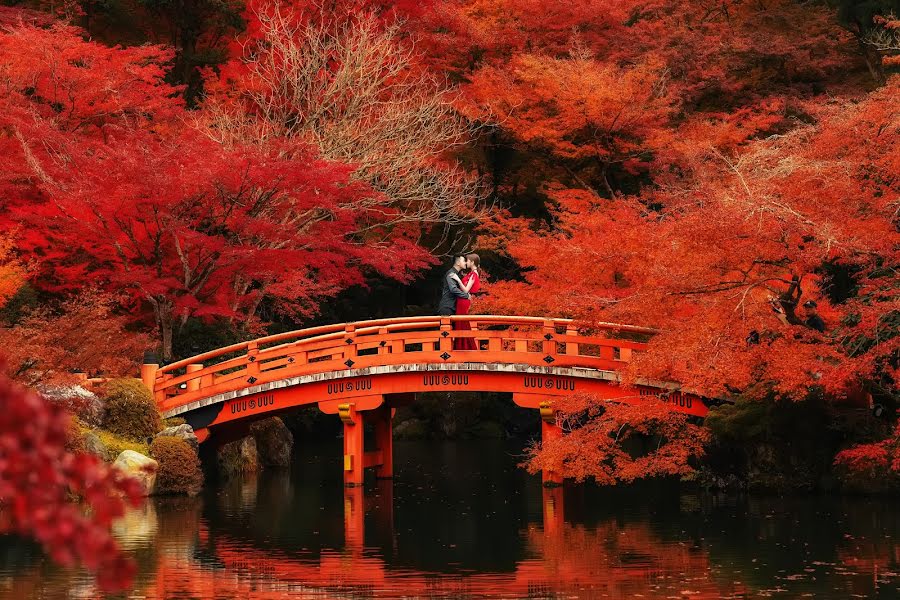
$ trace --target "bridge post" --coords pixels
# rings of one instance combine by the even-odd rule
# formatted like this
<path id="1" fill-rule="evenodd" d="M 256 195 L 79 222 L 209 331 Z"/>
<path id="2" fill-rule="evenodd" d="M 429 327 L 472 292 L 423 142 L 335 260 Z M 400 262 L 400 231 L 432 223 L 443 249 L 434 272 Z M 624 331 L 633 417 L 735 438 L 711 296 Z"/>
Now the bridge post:
<path id="1" fill-rule="evenodd" d="M 557 423 L 556 412 L 550 401 L 542 401 L 539 406 L 541 419 L 541 427 L 542 445 L 562 437 L 562 431 Z M 563 481 L 562 477 L 558 472 L 548 469 L 542 470 L 542 482 L 545 487 L 553 487 L 562 485 Z"/>
<path id="2" fill-rule="evenodd" d="M 567 355 L 579 355 L 579 347 L 578 343 L 566 341 L 565 344 L 565 351 Z M 565 336 L 574 337 L 578 335 L 578 331 L 570 325 L 566 329 Z"/>
<path id="3" fill-rule="evenodd" d="M 141 367 L 140 373 L 142 382 L 155 397 L 155 383 L 159 366 L 158 364 L 144 363 Z"/>
<path id="4" fill-rule="evenodd" d="M 362 413 L 356 411 L 353 403 L 347 403 L 338 405 L 338 413 L 343 423 L 344 435 L 343 443 L 344 449 L 344 485 L 350 487 L 363 485 L 364 477 L 364 422 Z"/>
<path id="5" fill-rule="evenodd" d="M 441 337 L 435 348 L 436 351 L 449 352 L 453 351 L 453 345 L 452 332 L 453 328 L 452 323 L 449 317 L 441 317 L 440 322 L 440 333 Z"/>
<path id="6" fill-rule="evenodd" d="M 186 387 L 187 391 L 196 391 L 200 389 L 201 385 L 201 378 L 194 378 L 186 382 Z M 204 365 L 201 363 L 195 363 L 186 365 L 186 373 L 194 373 L 203 369 Z"/>
<path id="7" fill-rule="evenodd" d="M 545 339 L 542 343 L 542 353 L 546 356 L 557 354 L 557 344 L 554 337 L 556 334 L 555 326 L 552 320 L 545 320 L 543 324 L 542 332 Z"/>
<path id="8" fill-rule="evenodd" d="M 389 479 L 393 477 L 392 432 L 392 420 L 394 410 L 386 402 L 373 412 L 374 419 L 374 427 L 375 447 L 380 454 L 381 464 L 376 465 L 376 478 L 381 479 Z"/>
<path id="9" fill-rule="evenodd" d="M 246 354 L 248 363 L 245 368 L 248 375 L 255 380 L 260 372 L 260 365 L 257 359 L 259 352 L 257 341 L 252 341 L 247 344 L 247 350 Z"/>

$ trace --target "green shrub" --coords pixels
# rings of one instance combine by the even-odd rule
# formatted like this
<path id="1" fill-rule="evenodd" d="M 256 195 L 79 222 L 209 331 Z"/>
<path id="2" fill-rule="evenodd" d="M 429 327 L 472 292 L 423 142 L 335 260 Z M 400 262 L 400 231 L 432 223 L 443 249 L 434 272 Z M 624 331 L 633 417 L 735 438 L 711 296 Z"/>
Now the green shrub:
<path id="1" fill-rule="evenodd" d="M 199 458 L 191 446 L 184 440 L 178 437 L 162 436 L 153 440 L 150 446 L 150 456 L 159 463 L 155 489 L 157 494 L 186 494 L 191 496 L 195 495 L 202 489 L 203 479 Z"/>
<path id="2" fill-rule="evenodd" d="M 142 441 L 151 436 L 161 429 L 161 420 L 154 401 L 150 393 L 140 380 L 123 378 L 110 381 L 105 387 L 103 429 L 125 438 L 133 440 Z"/>

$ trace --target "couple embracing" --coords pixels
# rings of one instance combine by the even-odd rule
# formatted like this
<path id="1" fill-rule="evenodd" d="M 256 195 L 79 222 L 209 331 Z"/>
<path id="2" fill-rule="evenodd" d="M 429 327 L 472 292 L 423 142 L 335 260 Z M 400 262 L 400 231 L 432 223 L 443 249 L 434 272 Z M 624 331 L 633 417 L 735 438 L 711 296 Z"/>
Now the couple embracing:
<path id="1" fill-rule="evenodd" d="M 480 264 L 480 259 L 477 254 L 471 253 L 470 254 L 455 256 L 452 267 L 444 276 L 441 298 L 438 311 L 441 316 L 458 315 L 468 314 L 471 306 L 471 295 L 478 291 L 480 287 L 480 279 L 478 271 Z M 453 346 L 454 350 L 477 350 L 477 344 L 473 338 L 460 338 L 454 340 Z M 466 321 L 453 321 L 453 328 L 457 330 L 471 330 L 470 324 Z"/>

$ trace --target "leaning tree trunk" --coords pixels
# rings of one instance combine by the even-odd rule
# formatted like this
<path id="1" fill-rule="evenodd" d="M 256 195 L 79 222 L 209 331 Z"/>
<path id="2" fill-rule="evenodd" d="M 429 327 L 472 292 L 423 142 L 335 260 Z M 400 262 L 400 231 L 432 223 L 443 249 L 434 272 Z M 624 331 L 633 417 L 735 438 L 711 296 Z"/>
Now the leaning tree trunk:
<path id="1" fill-rule="evenodd" d="M 174 317 L 174 306 L 167 298 L 156 298 L 150 299 L 154 307 L 154 312 L 157 324 L 162 353 L 162 362 L 166 363 L 172 360 L 173 354 L 173 339 L 175 318 Z"/>
<path id="2" fill-rule="evenodd" d="M 886 77 L 881 54 L 877 50 L 867 43 L 860 37 L 858 40 L 859 47 L 868 69 L 877 87 L 883 86 L 886 82 Z"/>

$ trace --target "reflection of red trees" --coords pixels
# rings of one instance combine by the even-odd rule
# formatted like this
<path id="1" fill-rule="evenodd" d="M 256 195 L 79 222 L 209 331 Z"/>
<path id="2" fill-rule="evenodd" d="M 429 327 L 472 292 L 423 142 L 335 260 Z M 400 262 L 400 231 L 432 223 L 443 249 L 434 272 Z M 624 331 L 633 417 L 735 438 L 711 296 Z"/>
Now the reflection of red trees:
<path id="1" fill-rule="evenodd" d="M 713 579 L 705 551 L 676 543 L 667 543 L 656 537 L 647 525 L 622 525 L 610 522 L 595 528 L 567 525 L 553 534 L 535 525 L 526 532 L 528 546 L 534 557 L 519 562 L 514 572 L 505 573 L 483 573 L 466 576 L 392 569 L 380 558 L 357 552 L 327 552 L 314 559 L 289 557 L 274 551 L 262 551 L 246 547 L 236 540 L 217 537 L 215 554 L 226 568 L 218 571 L 202 570 L 187 557 L 164 558 L 159 565 L 154 586 L 144 592 L 151 600 L 183 595 L 200 598 L 238 598 L 269 599 L 295 597 L 298 590 L 305 589 L 312 595 L 323 590 L 362 593 L 376 597 L 428 597 L 481 596 L 526 597 L 535 593 L 595 594 L 599 591 L 618 597 L 690 590 L 693 598 L 719 598 L 741 593 L 739 586 L 721 584 Z"/>
<path id="2" fill-rule="evenodd" d="M 123 513 L 124 505 L 123 495 L 136 502 L 139 494 L 137 481 L 122 477 L 120 472 L 105 465 L 95 456 L 68 452 L 65 447 L 71 419 L 65 412 L 34 394 L 17 387 L 0 375 L 0 470 L 0 532 L 10 531 L 34 537 L 54 561 L 67 565 L 79 562 L 98 573 L 98 581 L 102 587 L 111 589 L 127 587 L 134 572 L 133 564 L 121 554 L 109 530 L 112 520 Z M 73 494 L 83 499 L 82 505 L 71 501 Z"/>
<path id="3" fill-rule="evenodd" d="M 662 541 L 655 535 L 647 524 L 626 524 L 610 521 L 591 528 L 567 523 L 559 535 L 547 535 L 537 527 L 529 528 L 527 536 L 528 549 L 536 557 L 522 562 L 517 567 L 517 575 L 546 586 L 547 591 L 576 593 L 587 588 L 594 594 L 601 592 L 609 597 L 633 597 L 637 594 L 667 596 L 689 590 L 692 598 L 712 598 L 731 597 L 744 591 L 741 586 L 717 581 L 712 576 L 707 551 L 683 543 Z"/>

